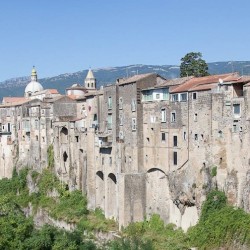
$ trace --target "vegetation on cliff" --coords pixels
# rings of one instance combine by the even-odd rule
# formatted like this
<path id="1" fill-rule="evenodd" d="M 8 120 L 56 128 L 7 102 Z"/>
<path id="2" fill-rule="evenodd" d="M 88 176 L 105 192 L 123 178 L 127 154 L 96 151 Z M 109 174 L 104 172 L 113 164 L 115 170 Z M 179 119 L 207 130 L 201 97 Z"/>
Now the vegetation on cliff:
<path id="1" fill-rule="evenodd" d="M 143 249 L 147 250 L 156 249 L 190 249 L 190 247 L 198 247 L 198 249 L 217 249 L 220 247 L 230 247 L 234 249 L 241 249 L 242 246 L 250 247 L 250 215 L 246 213 L 241 209 L 233 207 L 228 205 L 226 197 L 224 193 L 217 190 L 211 191 L 203 205 L 199 223 L 195 226 L 191 228 L 185 233 L 172 224 L 165 225 L 158 215 L 153 215 L 150 220 L 146 220 L 142 222 L 133 223 L 119 233 L 121 237 L 108 243 L 102 243 L 97 246 L 93 232 L 100 231 L 117 231 L 117 224 L 112 220 L 107 220 L 100 209 L 90 212 L 87 208 L 87 202 L 86 197 L 82 195 L 80 191 L 69 192 L 64 184 L 59 181 L 55 176 L 52 171 L 48 169 L 44 170 L 41 174 L 27 169 L 23 169 L 18 174 L 14 171 L 12 179 L 4 179 L 0 180 L 0 249 L 66 249 L 70 250 L 85 249 L 107 249 L 116 250 Z M 33 207 L 33 216 L 38 209 L 42 208 L 53 218 L 76 224 L 74 232 L 68 232 L 49 225 L 45 225 L 38 229 L 35 227 L 32 216 L 26 217 L 24 212 L 26 207 Z M 32 192 L 29 185 L 33 185 Z"/>

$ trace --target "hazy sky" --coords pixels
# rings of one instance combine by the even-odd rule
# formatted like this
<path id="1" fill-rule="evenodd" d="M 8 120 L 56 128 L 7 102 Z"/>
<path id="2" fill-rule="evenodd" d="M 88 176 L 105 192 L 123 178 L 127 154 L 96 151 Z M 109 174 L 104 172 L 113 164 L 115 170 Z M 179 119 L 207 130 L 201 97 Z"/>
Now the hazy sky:
<path id="1" fill-rule="evenodd" d="M 33 65 L 36 66 L 40 78 L 68 72 L 73 72 L 91 67 L 93 68 L 119 66 L 134 64 L 180 64 L 180 58 L 190 51 L 201 51 L 204 59 L 208 62 L 235 60 L 250 60 L 250 0 L 244 0 L 119 0 L 36 0 L 1 0 L 0 5 L 0 81 L 12 77 L 29 75 Z"/>

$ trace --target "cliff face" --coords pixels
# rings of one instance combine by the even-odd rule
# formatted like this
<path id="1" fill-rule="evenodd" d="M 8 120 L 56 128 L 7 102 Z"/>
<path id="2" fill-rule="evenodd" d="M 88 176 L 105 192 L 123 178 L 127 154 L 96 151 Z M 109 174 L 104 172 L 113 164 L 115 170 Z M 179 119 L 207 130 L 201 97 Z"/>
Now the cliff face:
<path id="1" fill-rule="evenodd" d="M 217 84 L 221 76 L 211 76 L 204 79 L 187 78 L 168 81 L 156 74 L 143 74 L 120 80 L 117 84 L 106 87 L 98 91 L 91 91 L 75 101 L 68 97 L 52 98 L 41 100 L 30 100 L 21 104 L 7 104 L 0 107 L 1 132 L 0 151 L 0 177 L 10 177 L 14 167 L 21 168 L 27 166 L 39 172 L 48 167 L 52 168 L 61 182 L 66 184 L 70 191 L 77 189 L 88 196 L 88 209 L 102 208 L 107 218 L 115 218 L 121 227 L 135 221 L 139 221 L 158 213 L 166 223 L 173 223 L 185 230 L 198 221 L 203 201 L 209 191 L 216 188 L 225 191 L 230 204 L 243 208 L 249 213 L 250 174 L 249 170 L 250 156 L 248 151 L 250 138 L 249 111 L 250 90 L 246 80 L 235 74 L 230 74 L 222 77 L 229 80 L 225 85 Z M 169 83 L 178 86 L 180 93 L 170 93 Z M 191 92 L 185 89 L 185 84 L 194 86 Z M 196 83 L 200 82 L 199 89 L 195 90 Z"/>

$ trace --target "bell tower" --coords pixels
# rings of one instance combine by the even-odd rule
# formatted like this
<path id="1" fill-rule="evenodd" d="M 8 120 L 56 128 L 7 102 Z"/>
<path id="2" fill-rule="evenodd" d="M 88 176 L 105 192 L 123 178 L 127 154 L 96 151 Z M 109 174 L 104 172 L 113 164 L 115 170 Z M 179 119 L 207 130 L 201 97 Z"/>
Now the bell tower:
<path id="1" fill-rule="evenodd" d="M 88 89 L 94 89 L 92 90 L 96 89 L 96 80 L 91 69 L 90 68 L 85 79 L 85 88 Z"/>

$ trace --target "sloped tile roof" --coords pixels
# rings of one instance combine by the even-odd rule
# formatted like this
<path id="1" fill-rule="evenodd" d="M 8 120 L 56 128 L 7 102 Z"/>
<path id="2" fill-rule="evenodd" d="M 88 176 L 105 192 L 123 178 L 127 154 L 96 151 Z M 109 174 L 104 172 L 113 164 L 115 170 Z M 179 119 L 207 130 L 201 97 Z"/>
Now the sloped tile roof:
<path id="1" fill-rule="evenodd" d="M 28 100 L 28 98 L 22 97 L 3 97 L 3 102 L 1 103 L 5 104 L 9 103 L 8 104 L 12 103 L 23 102 Z"/>
<path id="2" fill-rule="evenodd" d="M 151 75 L 153 75 L 156 73 L 147 73 L 145 74 L 141 74 L 137 75 L 127 78 L 121 78 L 116 81 L 118 81 L 118 85 L 122 85 L 132 83 L 138 81 L 147 77 Z"/>
<path id="3" fill-rule="evenodd" d="M 224 82 L 235 82 L 239 80 L 240 78 L 239 74 L 237 73 L 231 73 L 227 74 L 224 74 L 207 76 L 203 77 L 195 77 L 189 80 L 175 88 L 171 91 L 172 93 L 185 92 L 190 91 L 195 89 L 198 90 L 198 88 L 200 90 L 204 89 L 202 87 L 203 84 L 205 89 L 210 89 L 213 87 L 212 84 L 218 83 L 220 79 Z M 211 84 L 211 85 L 209 88 L 209 84 Z"/>

